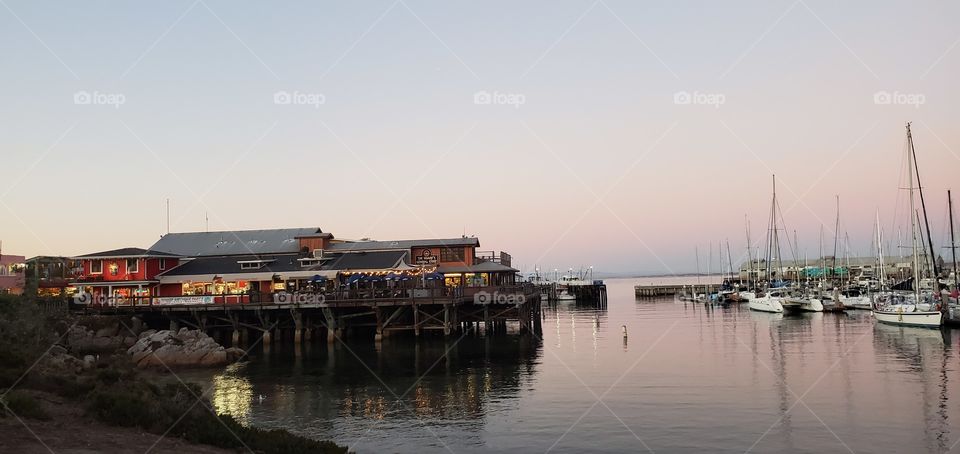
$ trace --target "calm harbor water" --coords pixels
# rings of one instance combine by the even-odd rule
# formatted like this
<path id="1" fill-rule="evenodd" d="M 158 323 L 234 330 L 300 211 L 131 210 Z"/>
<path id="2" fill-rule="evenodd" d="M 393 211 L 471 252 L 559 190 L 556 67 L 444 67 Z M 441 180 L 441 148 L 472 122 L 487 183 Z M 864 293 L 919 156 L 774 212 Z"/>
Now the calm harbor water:
<path id="1" fill-rule="evenodd" d="M 750 312 L 745 306 L 713 309 L 671 300 L 634 300 L 633 288 L 641 279 L 608 279 L 609 305 L 603 310 L 565 306 L 546 308 L 542 339 L 511 335 L 487 339 L 469 336 L 458 340 L 389 338 L 381 346 L 352 340 L 348 346 L 312 345 L 296 357 L 289 345 L 214 377 L 213 401 L 216 409 L 257 427 L 282 427 L 303 435 L 348 444 L 355 452 L 747 452 L 947 452 L 960 440 L 960 375 L 956 348 L 960 333 L 877 325 L 868 312 L 790 316 Z M 625 342 L 620 325 L 626 325 L 629 336 Z"/>

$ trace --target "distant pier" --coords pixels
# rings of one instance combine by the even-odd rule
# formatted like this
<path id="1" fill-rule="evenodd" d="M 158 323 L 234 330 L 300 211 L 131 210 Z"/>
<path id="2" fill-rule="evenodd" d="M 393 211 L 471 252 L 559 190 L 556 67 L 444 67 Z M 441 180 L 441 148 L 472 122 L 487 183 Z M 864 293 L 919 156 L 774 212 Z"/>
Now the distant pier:
<path id="1" fill-rule="evenodd" d="M 639 285 L 635 286 L 635 298 L 647 298 L 678 295 L 683 293 L 686 288 L 687 293 L 693 289 L 698 293 L 704 293 L 704 289 L 708 292 L 716 292 L 722 285 L 716 283 L 712 284 L 699 284 L 695 285 L 683 284 L 669 284 Z"/>

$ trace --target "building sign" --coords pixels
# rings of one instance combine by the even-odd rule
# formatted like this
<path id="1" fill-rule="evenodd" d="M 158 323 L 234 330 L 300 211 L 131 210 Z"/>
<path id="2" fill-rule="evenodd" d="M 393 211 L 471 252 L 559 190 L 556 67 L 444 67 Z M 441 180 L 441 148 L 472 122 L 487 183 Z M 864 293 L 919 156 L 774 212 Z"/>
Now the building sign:
<path id="1" fill-rule="evenodd" d="M 214 296 L 209 295 L 207 296 L 188 296 L 166 297 L 160 297 L 155 299 L 155 304 L 160 305 L 187 305 L 210 304 L 214 304 Z"/>
<path id="2" fill-rule="evenodd" d="M 424 248 L 426 249 L 413 250 L 414 265 L 437 265 L 438 261 L 437 255 L 433 254 L 432 250 L 428 248 Z"/>

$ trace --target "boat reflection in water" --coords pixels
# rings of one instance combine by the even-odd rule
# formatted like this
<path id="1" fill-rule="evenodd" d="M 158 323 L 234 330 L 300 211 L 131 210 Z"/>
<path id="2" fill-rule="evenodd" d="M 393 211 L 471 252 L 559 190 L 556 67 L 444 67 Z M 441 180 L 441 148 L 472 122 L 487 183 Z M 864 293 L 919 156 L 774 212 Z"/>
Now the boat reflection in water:
<path id="1" fill-rule="evenodd" d="M 454 423 L 459 437 L 481 437 L 487 405 L 516 405 L 522 390 L 530 387 L 542 353 L 541 341 L 534 336 L 509 335 L 486 338 L 469 335 L 458 340 L 391 338 L 379 344 L 355 342 L 330 346 L 314 344 L 296 355 L 291 347 L 256 359 L 242 366 L 234 366 L 214 378 L 212 400 L 217 412 L 230 415 L 241 422 L 263 428 L 283 428 L 318 439 L 333 439 L 350 444 L 353 449 L 372 449 L 363 442 L 372 430 L 401 430 L 406 434 L 422 432 L 424 444 L 442 448 L 439 437 L 430 436 L 431 426 L 439 432 Z"/>
<path id="2" fill-rule="evenodd" d="M 916 446 L 918 452 L 947 452 L 956 444 L 950 441 L 950 428 L 948 420 L 948 390 L 952 344 L 950 331 L 932 330 L 925 328 L 885 325 L 877 323 L 874 329 L 874 347 L 878 354 L 884 355 L 892 361 L 887 362 L 901 367 L 890 373 L 909 373 L 916 379 L 909 389 L 886 389 L 877 398 L 919 400 L 922 414 L 917 416 L 905 414 L 891 415 L 894 419 L 915 418 L 923 423 L 922 444 Z"/>

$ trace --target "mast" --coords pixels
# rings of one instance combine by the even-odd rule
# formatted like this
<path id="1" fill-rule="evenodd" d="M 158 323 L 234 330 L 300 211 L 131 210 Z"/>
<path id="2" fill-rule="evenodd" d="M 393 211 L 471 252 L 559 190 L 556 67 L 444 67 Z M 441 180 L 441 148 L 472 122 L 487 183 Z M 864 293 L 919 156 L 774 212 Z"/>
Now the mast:
<path id="1" fill-rule="evenodd" d="M 934 251 L 927 213 L 925 206 L 925 200 L 923 194 L 918 165 L 909 122 L 907 128 L 908 142 L 914 165 L 914 170 L 916 173 L 917 183 L 921 204 L 927 240 L 929 248 L 934 280 L 937 281 L 940 271 L 933 255 Z"/>
<path id="2" fill-rule="evenodd" d="M 880 278 L 879 285 L 879 289 L 882 290 L 885 283 L 885 260 L 883 255 L 882 240 L 882 232 L 879 219 L 879 209 L 876 213 L 877 237 L 877 241 L 879 258 Z"/>
<path id="3" fill-rule="evenodd" d="M 729 241 L 728 239 L 726 242 L 728 264 L 730 272 L 730 279 L 731 285 L 732 285 L 734 278 L 734 271 L 732 263 L 732 258 L 730 250 Z"/>
<path id="4" fill-rule="evenodd" d="M 826 280 L 826 261 L 823 252 L 823 225 L 821 225 L 819 239 L 819 252 L 821 256 L 821 268 L 820 285 L 821 291 L 826 290 L 825 278 Z"/>
<path id="5" fill-rule="evenodd" d="M 915 296 L 915 303 L 920 304 L 919 277 L 919 258 L 917 254 L 917 228 L 915 215 L 916 211 L 914 196 L 914 187 L 913 183 L 914 171 L 914 162 L 911 158 L 912 149 L 911 145 L 912 141 L 909 121 L 906 126 L 908 143 L 907 151 L 908 171 L 908 186 L 910 202 L 911 233 L 912 241 L 913 282 L 913 288 Z"/>
<path id="6" fill-rule="evenodd" d="M 748 263 L 747 276 L 747 286 L 750 287 L 750 281 L 752 273 L 753 264 L 752 263 L 752 246 L 750 236 L 750 225 L 746 214 L 745 217 L 746 236 L 747 242 Z"/>
<path id="7" fill-rule="evenodd" d="M 834 278 L 836 273 L 837 258 L 838 248 L 840 218 L 840 214 L 839 195 L 836 195 L 836 212 L 835 237 L 833 254 L 831 274 Z"/>
<path id="8" fill-rule="evenodd" d="M 956 247 L 954 233 L 954 229 L 953 208 L 951 190 L 948 190 L 948 204 L 951 245 L 953 267 L 954 281 L 954 286 L 955 290 L 960 289 L 960 276 L 958 276 L 958 270 L 956 254 Z"/>

